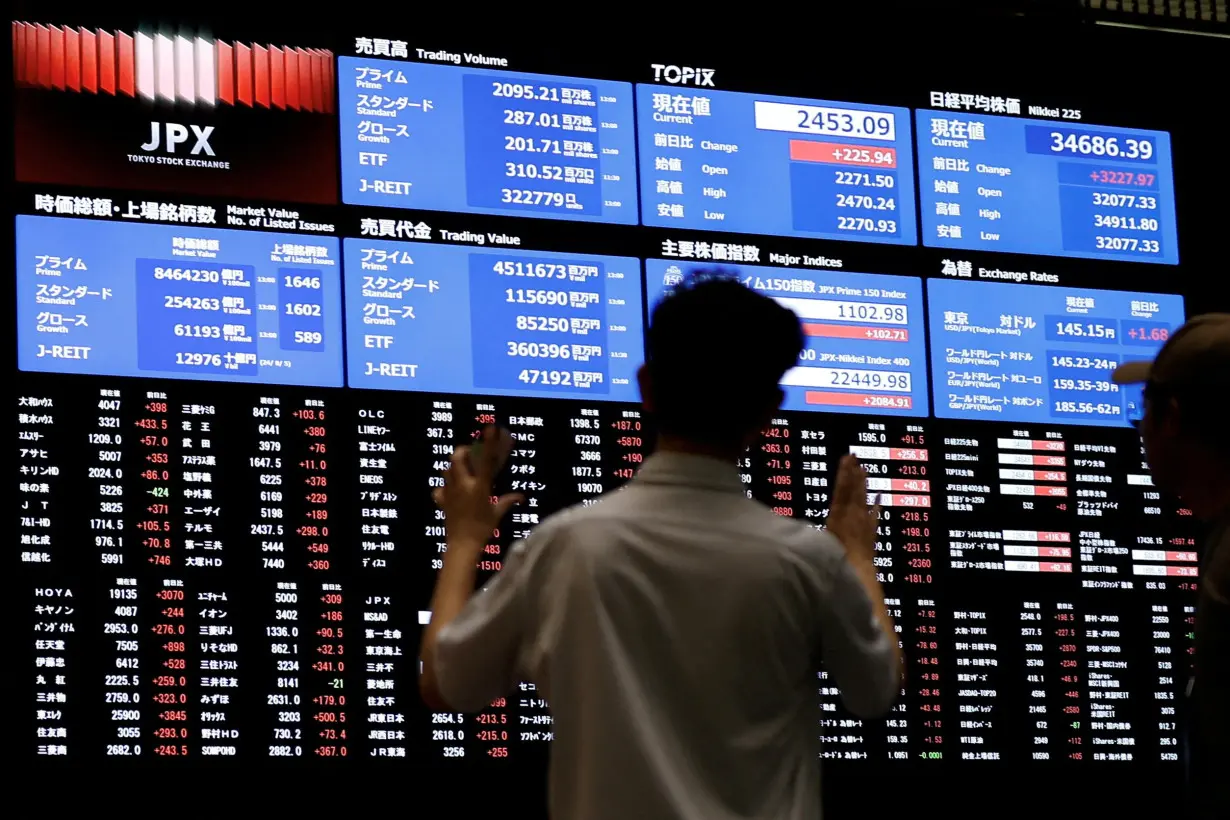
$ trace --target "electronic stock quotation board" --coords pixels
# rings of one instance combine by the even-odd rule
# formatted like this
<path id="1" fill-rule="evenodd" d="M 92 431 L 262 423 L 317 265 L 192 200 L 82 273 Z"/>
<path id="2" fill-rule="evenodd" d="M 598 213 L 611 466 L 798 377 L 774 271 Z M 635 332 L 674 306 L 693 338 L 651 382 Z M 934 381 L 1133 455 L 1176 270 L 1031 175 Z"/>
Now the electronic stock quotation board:
<path id="1" fill-rule="evenodd" d="M 799 315 L 807 346 L 784 378 L 785 405 L 738 465 L 748 492 L 780 514 L 822 525 L 838 458 L 856 453 L 883 508 L 876 559 L 909 668 L 898 704 L 885 720 L 861 721 L 846 713 L 823 669 L 816 671 L 816 753 L 839 766 L 1179 770 L 1178 700 L 1187 679 L 1197 563 L 1189 514 L 1153 488 L 1130 419 L 1140 400 L 1108 380 L 1119 362 L 1151 356 L 1185 317 L 1184 301 L 1155 277 L 1179 262 L 1169 133 L 988 89 L 915 88 L 890 99 L 841 97 L 823 82 L 767 87 L 732 70 L 648 64 L 588 76 L 548 58 L 445 50 L 394 31 L 224 38 L 204 29 L 92 28 L 60 19 L 13 22 L 16 174 L 14 283 L 17 541 L 8 558 L 19 607 L 15 754 L 32 761 L 188 770 L 227 765 L 348 769 L 418 763 L 481 771 L 538 765 L 554 734 L 550 706 L 528 681 L 477 714 L 429 712 L 416 698 L 417 646 L 445 543 L 442 516 L 429 499 L 452 450 L 489 422 L 508 426 L 518 439 L 503 481 L 527 497 L 487 545 L 479 569 L 497 573 L 511 542 L 566 505 L 595 502 L 633 476 L 653 444 L 634 383 L 651 306 L 695 270 L 719 266 Z"/>

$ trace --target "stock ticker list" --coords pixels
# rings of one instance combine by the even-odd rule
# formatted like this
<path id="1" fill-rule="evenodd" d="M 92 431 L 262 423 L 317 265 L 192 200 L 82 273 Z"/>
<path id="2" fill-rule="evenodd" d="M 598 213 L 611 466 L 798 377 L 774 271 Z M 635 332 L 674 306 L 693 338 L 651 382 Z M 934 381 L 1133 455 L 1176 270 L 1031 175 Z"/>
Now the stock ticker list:
<path id="1" fill-rule="evenodd" d="M 1105 428 L 1048 426 L 1044 423 L 1007 426 L 972 421 L 943 439 L 944 490 L 936 548 L 948 568 L 947 584 L 962 592 L 952 604 L 954 651 L 958 668 L 955 711 L 961 727 L 956 746 L 962 759 L 1004 758 L 1012 753 L 1037 760 L 1168 763 L 1178 761 L 1177 707 L 1189 673 L 1197 569 L 1189 511 L 1165 504 L 1147 476 L 1139 440 L 1132 432 Z"/>
<path id="2" fill-rule="evenodd" d="M 44 378 L 18 396 L 19 494 L 20 561 L 31 582 L 21 596 L 29 656 L 25 673 L 29 754 L 74 760 L 306 760 L 332 765 L 349 759 L 506 758 L 521 744 L 551 740 L 551 714 L 530 685 L 478 715 L 428 714 L 418 702 L 417 649 L 434 579 L 445 550 L 444 521 L 428 497 L 452 451 L 490 423 L 506 425 L 518 438 L 503 480 L 528 498 L 487 544 L 479 566 L 484 576 L 501 569 L 503 551 L 553 510 L 597 497 L 631 477 L 647 449 L 639 411 L 629 406 L 463 396 L 413 396 L 372 391 L 351 403 L 335 393 L 193 384 Z"/>
<path id="3" fill-rule="evenodd" d="M 444 520 L 429 498 L 454 448 L 491 422 L 507 426 L 517 439 L 499 490 L 522 492 L 527 498 L 493 533 L 478 563 L 481 577 L 499 571 L 508 546 L 561 506 L 592 502 L 632 478 L 652 444 L 639 408 L 620 402 L 436 393 L 359 392 L 34 375 L 18 391 L 19 529 L 26 634 L 27 743 L 30 754 L 80 760 L 158 760 L 172 766 L 205 758 L 250 761 L 440 760 L 445 766 L 510 759 L 538 760 L 554 729 L 546 697 L 527 681 L 477 714 L 427 711 L 417 700 L 417 645 L 445 548 Z M 825 670 L 816 672 L 821 757 L 941 765 L 942 761 L 1171 762 L 1178 759 L 1177 701 L 1188 671 L 1197 563 L 1187 511 L 1169 508 L 1148 479 L 1138 439 L 1127 429 L 932 421 L 920 418 L 782 411 L 737 464 L 747 492 L 782 514 L 820 525 L 827 514 L 836 459 L 850 451 L 867 467 L 869 499 L 881 505 L 875 561 L 908 660 L 900 701 L 885 720 L 863 721 L 845 712 Z"/>

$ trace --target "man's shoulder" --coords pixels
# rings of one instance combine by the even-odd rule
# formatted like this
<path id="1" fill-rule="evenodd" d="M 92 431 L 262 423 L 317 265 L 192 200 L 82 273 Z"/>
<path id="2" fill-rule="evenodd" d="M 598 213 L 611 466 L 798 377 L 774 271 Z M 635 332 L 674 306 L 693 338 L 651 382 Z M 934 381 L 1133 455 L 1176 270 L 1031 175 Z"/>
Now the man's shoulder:
<path id="1" fill-rule="evenodd" d="M 560 510 L 546 517 L 534 528 L 533 533 L 536 539 L 544 541 L 567 533 L 578 528 L 588 528 L 603 522 L 612 522 L 621 520 L 628 514 L 627 497 L 628 488 L 624 487 L 597 499 L 573 505 Z"/>
<path id="2" fill-rule="evenodd" d="M 845 550 L 839 540 L 826 530 L 818 528 L 802 520 L 779 516 L 769 512 L 785 526 L 781 527 L 778 540 L 783 550 L 792 558 L 814 569 L 832 571 L 845 557 Z"/>
<path id="3" fill-rule="evenodd" d="M 728 518 L 723 531 L 724 535 L 745 540 L 749 548 L 764 553 L 775 552 L 788 562 L 802 564 L 814 570 L 832 570 L 844 557 L 844 549 L 835 537 L 805 520 L 779 515 L 766 505 L 740 495 L 732 495 L 730 502 L 738 520 L 732 528 Z M 594 535 L 605 527 L 621 528 L 642 516 L 651 500 L 639 495 L 636 485 L 626 486 L 589 503 L 571 506 L 549 516 L 536 526 L 532 539 L 544 545 L 553 541 L 571 541 L 571 534 L 581 531 L 587 535 L 585 541 L 596 542 Z"/>

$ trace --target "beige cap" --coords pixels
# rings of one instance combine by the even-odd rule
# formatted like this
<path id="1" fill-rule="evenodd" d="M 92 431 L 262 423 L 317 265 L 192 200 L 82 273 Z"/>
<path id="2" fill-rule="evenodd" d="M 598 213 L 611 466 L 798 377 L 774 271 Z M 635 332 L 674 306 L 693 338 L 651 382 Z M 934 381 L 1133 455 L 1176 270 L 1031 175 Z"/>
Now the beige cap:
<path id="1" fill-rule="evenodd" d="M 1112 380 L 1120 385 L 1147 382 L 1173 388 L 1192 387 L 1209 387 L 1219 382 L 1224 384 L 1230 382 L 1230 313 L 1209 313 L 1192 318 L 1173 333 L 1159 351 L 1153 361 L 1135 361 L 1125 362 L 1113 371 Z"/>

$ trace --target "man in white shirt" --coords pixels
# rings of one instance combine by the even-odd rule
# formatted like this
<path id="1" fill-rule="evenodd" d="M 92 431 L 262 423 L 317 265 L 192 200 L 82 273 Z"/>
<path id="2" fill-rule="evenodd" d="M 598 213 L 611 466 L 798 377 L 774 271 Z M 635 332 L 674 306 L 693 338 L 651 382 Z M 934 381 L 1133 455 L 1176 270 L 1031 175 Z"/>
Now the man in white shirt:
<path id="1" fill-rule="evenodd" d="M 685 283 L 655 309 L 647 337 L 647 361 L 638 375 L 645 409 L 660 430 L 656 450 L 632 481 L 592 506 L 570 508 L 552 516 L 510 551 L 502 571 L 475 595 L 475 561 L 501 517 L 521 498 L 511 494 L 491 503 L 492 481 L 512 445 L 507 433 L 485 430 L 481 452 L 459 447 L 436 498 L 446 515 L 448 549 L 421 647 L 423 698 L 436 709 L 476 710 L 528 679 L 550 702 L 555 730 L 549 777 L 551 817 L 574 820 L 724 820 L 736 818 L 816 818 L 820 815 L 818 670 L 821 660 L 853 713 L 870 719 L 888 711 L 901 687 L 900 647 L 872 564 L 877 511 L 868 509 L 864 473 L 852 455 L 841 460 L 825 533 L 749 499 L 735 464 L 773 415 L 784 397 L 777 383 L 803 350 L 801 328 L 793 312 L 719 275 Z"/>

